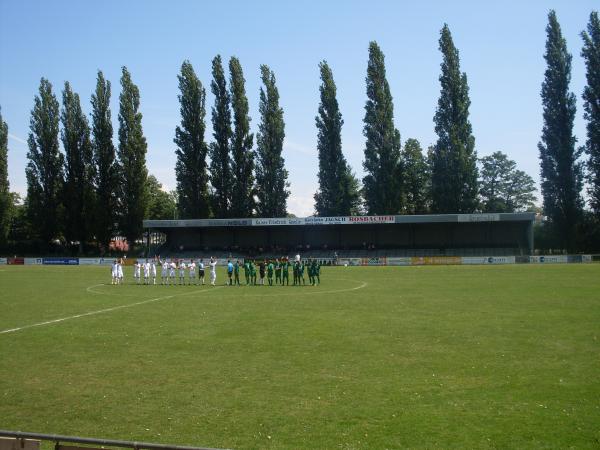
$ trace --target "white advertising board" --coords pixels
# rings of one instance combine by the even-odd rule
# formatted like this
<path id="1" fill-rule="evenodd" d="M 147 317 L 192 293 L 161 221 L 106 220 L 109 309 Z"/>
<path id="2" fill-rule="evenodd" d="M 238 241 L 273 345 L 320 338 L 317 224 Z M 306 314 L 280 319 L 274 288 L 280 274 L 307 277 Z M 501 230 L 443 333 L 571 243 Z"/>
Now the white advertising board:
<path id="1" fill-rule="evenodd" d="M 39 265 L 43 264 L 43 259 L 41 258 L 26 258 L 28 257 L 24 258 L 24 264 L 27 265 Z"/>
<path id="2" fill-rule="evenodd" d="M 411 264 L 411 258 L 409 257 L 388 257 L 387 260 L 387 265 L 392 266 L 410 266 Z"/>
<path id="3" fill-rule="evenodd" d="M 358 266 L 362 265 L 362 259 L 360 258 L 341 258 L 339 259 L 338 260 L 338 265 L 341 266 L 346 266 L 344 265 L 351 266 Z"/>
<path id="4" fill-rule="evenodd" d="M 469 265 L 478 265 L 495 264 L 493 265 L 502 264 L 515 264 L 515 256 L 506 256 L 498 257 L 488 256 L 490 257 L 484 256 L 486 257 L 462 257 L 462 264 Z"/>
<path id="5" fill-rule="evenodd" d="M 540 256 L 530 256 L 530 263 L 541 263 L 545 264 L 552 263 L 567 263 L 568 259 L 567 255 L 542 255 Z"/>
<path id="6" fill-rule="evenodd" d="M 100 265 L 101 263 L 101 258 L 79 258 L 79 265 Z"/>
<path id="7" fill-rule="evenodd" d="M 0 258 L 0 265 L 6 265 L 7 263 L 7 258 Z"/>

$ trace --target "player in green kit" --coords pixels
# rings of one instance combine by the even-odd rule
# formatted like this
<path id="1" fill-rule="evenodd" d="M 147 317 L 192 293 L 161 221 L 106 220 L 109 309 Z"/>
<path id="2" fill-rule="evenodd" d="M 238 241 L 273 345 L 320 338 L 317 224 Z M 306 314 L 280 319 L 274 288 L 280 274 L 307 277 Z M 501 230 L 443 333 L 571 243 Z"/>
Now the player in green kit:
<path id="1" fill-rule="evenodd" d="M 282 286 L 287 284 L 289 287 L 289 261 L 290 260 L 286 259 L 281 261 L 281 265 L 282 275 L 281 282 Z"/>
<path id="2" fill-rule="evenodd" d="M 294 286 L 298 284 L 299 274 L 299 263 L 298 261 L 294 261 L 293 266 L 293 284 Z"/>
<path id="3" fill-rule="evenodd" d="M 246 286 L 250 284 L 250 264 L 249 260 L 245 260 L 244 265 L 244 273 L 246 282 Z"/>
<path id="4" fill-rule="evenodd" d="M 251 283 L 252 285 L 256 285 L 256 267 L 254 263 L 254 261 L 250 261 L 250 277 Z"/>
<path id="5" fill-rule="evenodd" d="M 321 266 L 319 262 L 320 261 L 315 261 L 314 271 L 313 275 L 316 280 L 316 285 L 320 285 L 320 270 Z"/>
<path id="6" fill-rule="evenodd" d="M 271 286 L 273 285 L 273 281 L 274 265 L 272 260 L 269 260 L 267 267 L 267 277 L 269 286 Z"/>
<path id="7" fill-rule="evenodd" d="M 302 285 L 305 285 L 304 270 L 305 272 L 305 265 L 303 261 L 300 261 L 299 263 L 298 274 L 299 280 L 298 278 L 298 283 L 299 285 L 301 280 L 302 281 Z"/>
<path id="8" fill-rule="evenodd" d="M 275 284 L 281 284 L 282 280 L 281 279 L 282 264 L 279 259 L 276 259 L 275 266 Z"/>
<path id="9" fill-rule="evenodd" d="M 314 259 L 309 259 L 306 265 L 306 267 L 308 275 L 309 283 L 310 285 L 314 285 L 314 274 L 313 267 Z"/>
<path id="10" fill-rule="evenodd" d="M 234 285 L 240 285 L 239 270 L 240 272 L 240 261 L 238 260 L 237 259 L 234 265 Z"/>

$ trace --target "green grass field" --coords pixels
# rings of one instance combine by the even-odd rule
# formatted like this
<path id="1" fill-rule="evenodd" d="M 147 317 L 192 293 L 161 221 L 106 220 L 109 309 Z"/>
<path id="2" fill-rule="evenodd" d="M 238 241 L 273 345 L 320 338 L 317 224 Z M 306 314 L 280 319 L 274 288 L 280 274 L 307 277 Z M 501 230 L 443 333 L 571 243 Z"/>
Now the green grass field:
<path id="1" fill-rule="evenodd" d="M 278 287 L 110 286 L 109 267 L 0 266 L 0 331 L 21 328 L 0 334 L 0 428 L 36 432 L 226 448 L 331 449 L 446 448 L 600 448 L 600 265 L 567 265 L 323 268 L 321 287 Z M 126 268 L 126 281 L 131 282 L 132 268 Z M 69 319 L 31 327 L 27 326 L 65 318 Z"/>

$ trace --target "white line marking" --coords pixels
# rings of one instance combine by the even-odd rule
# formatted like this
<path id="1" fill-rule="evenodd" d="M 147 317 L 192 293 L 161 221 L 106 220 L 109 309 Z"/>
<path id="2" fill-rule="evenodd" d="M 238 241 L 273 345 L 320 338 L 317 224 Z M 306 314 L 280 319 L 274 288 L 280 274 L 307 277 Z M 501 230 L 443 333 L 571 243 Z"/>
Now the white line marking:
<path id="1" fill-rule="evenodd" d="M 103 283 L 99 283 L 88 287 L 87 286 L 86 291 L 90 293 L 102 295 L 106 295 L 122 297 L 137 297 L 137 295 L 133 294 L 120 294 L 108 292 L 104 292 L 95 290 L 93 289 L 99 286 L 104 286 L 107 284 Z"/>
<path id="2" fill-rule="evenodd" d="M 65 321 L 79 318 L 89 316 L 101 314 L 121 309 L 128 308 L 145 304 L 168 299 L 179 296 L 188 295 L 200 292 L 211 292 L 216 289 L 205 289 L 201 291 L 198 290 L 179 294 L 175 294 L 167 296 L 158 297 L 134 303 L 98 310 L 61 318 L 38 323 L 0 331 L 0 334 L 5 334 L 30 328 L 53 324 Z M 225 286 L 220 286 L 216 288 L 221 288 Z"/>
<path id="3" fill-rule="evenodd" d="M 205 288 L 198 290 L 154 298 L 133 303 L 89 312 L 66 317 L 10 329 L 4 330 L 0 330 L 0 334 L 6 334 L 19 331 L 26 329 L 52 324 L 83 317 L 101 314 L 113 311 L 159 301 L 181 296 L 197 293 L 208 293 L 215 290 Z M 324 291 L 316 291 L 299 293 L 294 291 L 293 295 L 315 295 L 337 293 L 348 292 L 362 289 L 368 286 L 368 282 L 362 282 L 359 286 L 344 289 Z M 102 283 L 86 287 L 87 292 L 103 295 L 115 295 L 124 296 L 127 294 L 116 294 L 112 293 L 95 291 L 93 288 L 103 285 Z M 244 295 L 243 297 L 267 297 L 282 296 L 279 294 L 268 294 L 268 295 L 256 293 L 257 294 Z M 218 288 L 228 287 L 223 285 L 215 287 Z"/>
<path id="4" fill-rule="evenodd" d="M 351 288 L 347 288 L 343 289 L 326 291 L 322 291 L 302 292 L 304 293 L 297 292 L 293 292 L 294 295 L 311 295 L 326 294 L 335 293 L 348 292 L 358 290 L 366 287 L 369 284 L 366 282 L 362 282 L 359 286 Z M 279 294 L 261 294 L 255 293 L 257 294 L 243 295 L 241 297 L 254 297 L 258 296 L 263 297 L 283 297 Z M 302 285 L 305 287 L 312 287 L 310 286 L 306 286 Z M 284 295 L 285 297 L 290 295 Z M 287 285 L 284 287 L 288 287 Z"/>

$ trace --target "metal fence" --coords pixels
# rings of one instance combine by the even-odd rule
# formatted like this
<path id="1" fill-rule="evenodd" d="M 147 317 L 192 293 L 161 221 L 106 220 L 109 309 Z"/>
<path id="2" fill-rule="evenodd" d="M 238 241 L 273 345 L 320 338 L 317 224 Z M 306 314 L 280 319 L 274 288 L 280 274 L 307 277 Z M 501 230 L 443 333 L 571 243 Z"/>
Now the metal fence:
<path id="1" fill-rule="evenodd" d="M 83 437 L 35 433 L 5 430 L 0 430 L 0 450 L 39 450 L 41 441 L 53 442 L 55 445 L 55 450 L 105 450 L 104 447 L 108 447 L 155 450 L 219 450 L 205 447 L 179 446 L 175 445 L 116 440 L 88 438 Z M 85 446 L 77 445 L 65 445 L 62 443 L 77 444 L 82 444 Z M 103 449 L 99 449 L 100 445 Z"/>

